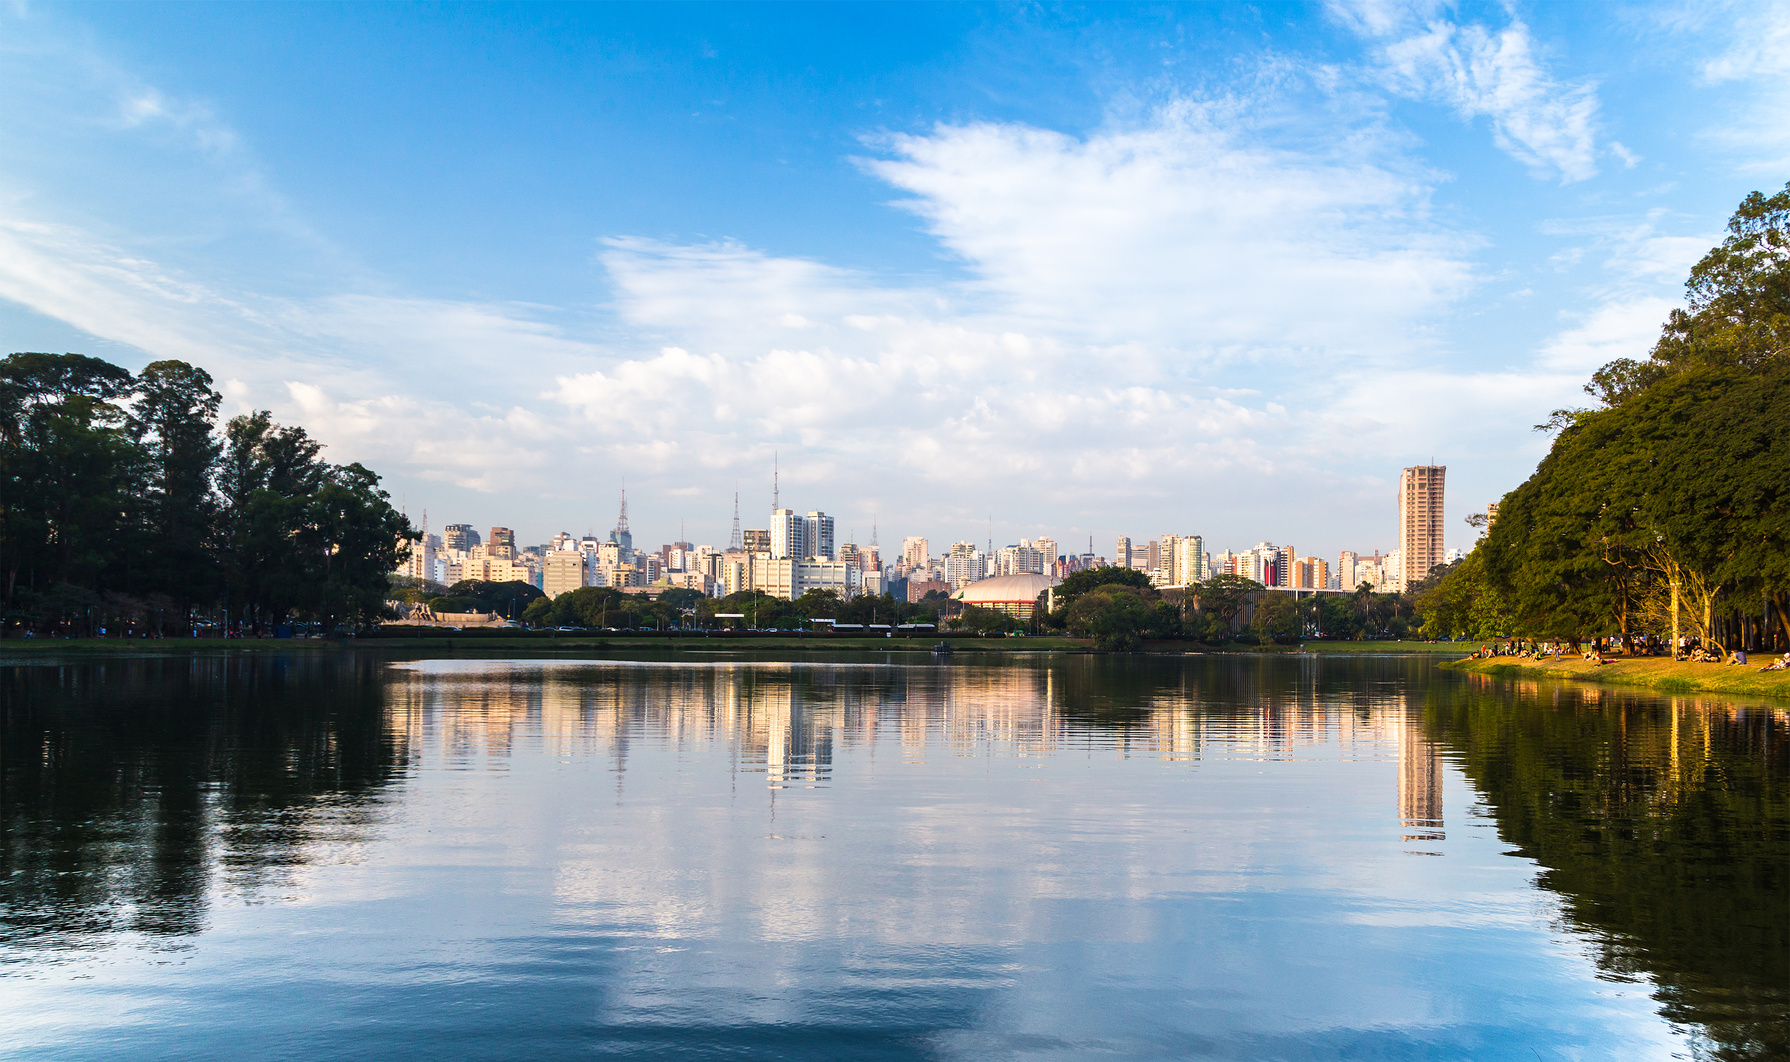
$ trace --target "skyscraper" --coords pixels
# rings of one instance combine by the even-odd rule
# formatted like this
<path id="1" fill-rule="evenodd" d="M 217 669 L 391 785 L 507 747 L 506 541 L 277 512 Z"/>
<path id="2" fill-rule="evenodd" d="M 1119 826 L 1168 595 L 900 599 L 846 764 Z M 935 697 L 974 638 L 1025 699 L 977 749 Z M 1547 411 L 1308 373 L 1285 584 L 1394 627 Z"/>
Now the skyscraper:
<path id="1" fill-rule="evenodd" d="M 481 538 L 470 524 L 449 524 L 444 529 L 444 549 L 464 551 L 481 544 Z"/>
<path id="2" fill-rule="evenodd" d="M 1401 588 L 1409 586 L 1426 577 L 1433 566 L 1443 563 L 1445 549 L 1443 539 L 1445 466 L 1412 466 L 1404 469 L 1401 475 L 1399 495 L 1399 538 Z"/>
<path id="3" fill-rule="evenodd" d="M 808 555 L 806 539 L 806 521 L 791 509 L 777 508 L 771 514 L 770 539 L 770 554 L 773 560 L 802 559 Z"/>
<path id="4" fill-rule="evenodd" d="M 804 519 L 805 556 L 812 556 L 830 560 L 834 559 L 835 545 L 834 518 L 820 511 L 810 511 Z"/>
<path id="5" fill-rule="evenodd" d="M 901 565 L 911 570 L 925 568 L 929 560 L 929 544 L 927 538 L 915 536 L 909 536 L 904 539 L 902 551 Z"/>

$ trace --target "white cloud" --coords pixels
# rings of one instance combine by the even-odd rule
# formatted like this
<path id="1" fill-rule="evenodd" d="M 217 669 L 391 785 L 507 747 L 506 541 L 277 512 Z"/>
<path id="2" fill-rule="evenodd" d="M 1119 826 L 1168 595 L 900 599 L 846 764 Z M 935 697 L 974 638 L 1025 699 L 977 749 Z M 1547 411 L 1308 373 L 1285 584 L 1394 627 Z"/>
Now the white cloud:
<path id="1" fill-rule="evenodd" d="M 1019 124 L 962 123 L 873 140 L 862 168 L 886 182 L 961 266 L 954 279 L 881 276 L 723 240 L 704 244 L 617 236 L 599 242 L 610 312 L 598 336 L 572 328 L 562 308 L 410 295 L 402 282 L 350 268 L 313 271 L 327 281 L 268 284 L 181 255 L 191 246 L 45 212 L 44 200 L 0 201 L 0 296 L 155 357 L 186 357 L 214 371 L 235 408 L 268 408 L 313 430 L 337 461 L 362 460 L 393 477 L 488 493 L 494 518 L 537 521 L 604 497 L 625 474 L 636 497 L 724 499 L 737 483 L 754 487 L 780 449 L 786 490 L 851 520 L 932 534 L 1004 513 L 1050 533 L 1178 530 L 1260 537 L 1301 526 L 1333 500 L 1353 507 L 1351 463 L 1384 468 L 1533 423 L 1538 392 L 1578 385 L 1569 336 L 1544 357 L 1543 383 L 1514 372 L 1451 376 L 1437 328 L 1475 287 L 1478 240 L 1431 216 L 1431 196 L 1441 177 L 1413 160 L 1370 109 L 1288 129 L 1271 101 L 1179 100 L 1081 136 Z M 1438 54 L 1468 64 L 1459 91 L 1477 93 L 1511 147 L 1566 173 L 1574 143 L 1548 101 L 1569 96 L 1539 74 L 1525 36 L 1475 67 L 1474 34 L 1458 31 Z M 234 188 L 255 172 L 247 150 L 210 111 L 125 83 L 111 136 L 175 130 L 188 152 L 226 155 L 207 179 Z M 1629 241 L 1637 262 L 1670 261 L 1674 252 L 1652 231 Z M 1362 7 L 1363 32 L 1388 34 L 1410 16 Z M 317 253 L 296 220 L 267 246 Z M 243 201 L 273 217 L 286 208 L 273 194 Z M 1587 246 L 1615 248 L 1609 237 L 1588 233 Z"/>
<path id="2" fill-rule="evenodd" d="M 1538 352 L 1537 362 L 1549 370 L 1579 374 L 1581 379 L 1602 365 L 1617 358 L 1645 359 L 1658 337 L 1662 324 L 1670 313 L 1682 301 L 1659 297 L 1640 297 L 1607 302 L 1583 315 L 1579 323 L 1555 335 Z"/>
<path id="3" fill-rule="evenodd" d="M 1499 30 L 1478 23 L 1462 24 L 1440 17 L 1437 3 L 1398 4 L 1369 0 L 1355 3 L 1333 3 L 1331 9 L 1342 23 L 1376 44 L 1376 58 L 1390 87 L 1413 98 L 1436 100 L 1451 106 L 1464 118 L 1488 118 L 1498 147 L 1541 176 L 1557 176 L 1566 184 L 1596 175 L 1598 98 L 1593 83 L 1558 80 L 1545 69 L 1527 25 L 1515 19 Z M 1625 148 L 1618 155 L 1631 164 Z"/>
<path id="4" fill-rule="evenodd" d="M 1707 136 L 1744 160 L 1748 173 L 1769 175 L 1775 184 L 1790 168 L 1790 62 L 1790 3 L 1778 2 L 1723 9 L 1717 16 L 1718 23 L 1731 33 L 1719 54 L 1705 62 L 1701 71 L 1704 81 L 1713 85 L 1737 85 L 1745 95 L 1743 104 L 1712 124 Z"/>
<path id="5" fill-rule="evenodd" d="M 1467 240 L 1429 219 L 1427 182 L 1384 146 L 1347 129 L 1315 152 L 1272 148 L 1247 111 L 1214 103 L 1181 101 L 1159 109 L 1143 123 L 1078 138 L 1022 125 L 941 126 L 928 135 L 888 137 L 889 158 L 865 161 L 865 168 L 916 197 L 903 204 L 926 220 L 931 231 L 968 264 L 976 279 L 966 292 L 980 307 L 1047 324 L 1059 334 L 1079 334 L 1091 342 L 1142 341 L 1200 351 L 1204 357 L 1228 358 L 1241 347 L 1382 349 L 1388 337 L 1409 335 L 1403 326 L 1458 297 L 1471 285 Z"/>

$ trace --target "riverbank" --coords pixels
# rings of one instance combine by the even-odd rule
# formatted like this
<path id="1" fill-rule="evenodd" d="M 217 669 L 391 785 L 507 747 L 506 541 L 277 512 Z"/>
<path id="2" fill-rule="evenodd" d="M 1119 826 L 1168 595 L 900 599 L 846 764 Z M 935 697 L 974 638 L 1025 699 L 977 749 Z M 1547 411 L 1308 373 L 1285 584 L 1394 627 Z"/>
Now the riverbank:
<path id="1" fill-rule="evenodd" d="M 1706 663 L 1677 662 L 1664 658 L 1616 658 L 1611 664 L 1597 665 L 1576 657 L 1540 660 L 1504 657 L 1450 661 L 1444 667 L 1488 676 L 1542 678 L 1644 688 L 1667 693 L 1710 692 L 1773 697 L 1790 699 L 1790 671 L 1762 672 L 1758 670 L 1773 658 L 1758 654 L 1747 666 Z"/>
<path id="2" fill-rule="evenodd" d="M 492 632 L 448 632 L 424 637 L 252 639 L 11 639 L 0 642 L 0 662 L 62 656 L 164 656 L 234 654 L 297 654 L 367 651 L 414 654 L 420 651 L 446 654 L 527 651 L 554 653 L 638 651 L 664 652 L 791 651 L 929 654 L 940 640 L 951 644 L 954 654 L 1077 653 L 1094 652 L 1088 640 L 1061 636 L 990 638 L 927 635 L 908 638 L 879 638 L 867 636 L 614 633 L 598 635 Z M 1215 646 L 1193 641 L 1151 641 L 1144 644 L 1143 653 L 1161 655 L 1236 653 L 1461 654 L 1462 645 L 1413 641 L 1330 642 L 1313 640 L 1295 645 L 1253 645 L 1235 642 Z"/>

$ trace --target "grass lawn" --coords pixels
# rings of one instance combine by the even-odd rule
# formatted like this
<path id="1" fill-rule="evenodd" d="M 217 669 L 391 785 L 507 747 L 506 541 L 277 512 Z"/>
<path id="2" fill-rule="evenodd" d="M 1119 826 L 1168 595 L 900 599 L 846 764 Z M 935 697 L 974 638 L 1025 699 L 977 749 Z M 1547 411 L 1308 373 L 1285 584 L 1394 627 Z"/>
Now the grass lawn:
<path id="1" fill-rule="evenodd" d="M 1616 658 L 1612 664 L 1596 665 L 1579 658 L 1563 656 L 1560 660 L 1524 660 L 1516 658 L 1469 659 L 1450 663 L 1444 666 L 1483 675 L 1558 679 L 1649 688 L 1663 692 L 1716 692 L 1790 698 L 1790 671 L 1762 672 L 1758 670 L 1774 657 L 1752 653 L 1752 662 L 1746 666 L 1705 663 L 1675 662 L 1664 657 Z"/>

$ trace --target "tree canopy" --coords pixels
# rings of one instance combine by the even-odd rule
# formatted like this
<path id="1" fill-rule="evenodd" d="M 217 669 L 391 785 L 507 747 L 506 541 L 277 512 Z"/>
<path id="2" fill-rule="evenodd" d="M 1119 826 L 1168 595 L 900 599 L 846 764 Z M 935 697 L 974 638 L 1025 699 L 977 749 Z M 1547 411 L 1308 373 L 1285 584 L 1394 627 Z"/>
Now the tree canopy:
<path id="1" fill-rule="evenodd" d="M 219 433 L 216 424 L 220 398 L 207 371 L 177 360 L 154 361 L 137 374 L 88 355 L 26 352 L 0 359 L 0 606 L 5 629 L 89 630 L 104 622 L 146 627 L 184 625 L 192 608 L 219 608 L 234 622 L 256 629 L 298 617 L 332 627 L 361 624 L 382 614 L 389 578 L 414 532 L 390 504 L 376 474 L 358 464 L 335 466 L 320 459 L 321 446 L 300 428 L 277 426 L 266 411 L 235 417 Z"/>
<path id="2" fill-rule="evenodd" d="M 1763 641 L 1766 627 L 1781 641 L 1790 613 L 1790 190 L 1748 196 L 1729 223 L 1729 236 L 1698 263 L 1687 282 L 1687 309 L 1674 311 L 1647 360 L 1617 359 L 1597 371 L 1586 390 L 1600 399 L 1598 408 L 1559 412 L 1553 424 L 1559 434 L 1532 477 L 1504 498 L 1483 545 L 1424 596 L 1425 630 L 1485 637 L 1498 633 L 1573 640 L 1611 634 L 1628 640 L 1639 634 L 1694 637 L 1717 647 Z"/>

